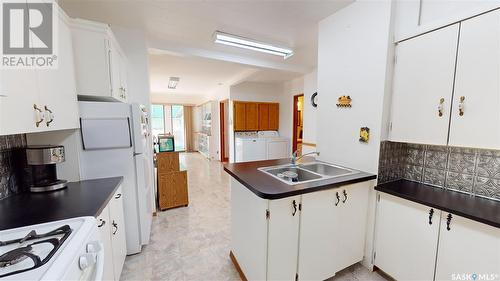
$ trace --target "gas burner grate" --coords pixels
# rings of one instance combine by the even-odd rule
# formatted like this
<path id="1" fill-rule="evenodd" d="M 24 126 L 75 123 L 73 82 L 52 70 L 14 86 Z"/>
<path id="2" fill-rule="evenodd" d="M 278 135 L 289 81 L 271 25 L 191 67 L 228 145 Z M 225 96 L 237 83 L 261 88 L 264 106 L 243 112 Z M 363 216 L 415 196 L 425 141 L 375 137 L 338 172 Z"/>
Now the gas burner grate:
<path id="1" fill-rule="evenodd" d="M 33 240 L 46 238 L 47 239 L 34 242 L 26 246 L 20 247 L 1 255 L 0 258 L 0 268 L 4 268 L 18 263 L 28 258 L 32 260 L 34 265 L 28 268 L 7 273 L 7 274 L 0 275 L 0 278 L 28 271 L 42 266 L 50 260 L 64 242 L 71 234 L 72 230 L 68 225 L 64 225 L 64 226 L 43 234 L 37 234 L 34 230 L 30 232 L 23 238 L 0 242 L 0 246 L 10 245 L 16 243 L 22 244 Z M 48 243 L 52 244 L 53 248 L 43 260 L 38 256 L 32 253 L 32 246 Z M 48 238 L 56 235 L 62 235 L 62 238 Z"/>

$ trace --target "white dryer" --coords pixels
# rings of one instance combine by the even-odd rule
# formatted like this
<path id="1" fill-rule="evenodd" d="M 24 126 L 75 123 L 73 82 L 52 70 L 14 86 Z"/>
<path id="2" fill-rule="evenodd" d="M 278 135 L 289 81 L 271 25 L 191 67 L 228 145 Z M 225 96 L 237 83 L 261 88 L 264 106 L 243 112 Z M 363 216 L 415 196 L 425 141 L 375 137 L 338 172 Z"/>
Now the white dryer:
<path id="1" fill-rule="evenodd" d="M 278 131 L 259 131 L 258 134 L 259 139 L 264 139 L 266 143 L 266 159 L 270 160 L 272 159 L 276 159 L 289 158 L 291 154 L 290 149 L 290 143 L 288 138 L 280 137 Z"/>

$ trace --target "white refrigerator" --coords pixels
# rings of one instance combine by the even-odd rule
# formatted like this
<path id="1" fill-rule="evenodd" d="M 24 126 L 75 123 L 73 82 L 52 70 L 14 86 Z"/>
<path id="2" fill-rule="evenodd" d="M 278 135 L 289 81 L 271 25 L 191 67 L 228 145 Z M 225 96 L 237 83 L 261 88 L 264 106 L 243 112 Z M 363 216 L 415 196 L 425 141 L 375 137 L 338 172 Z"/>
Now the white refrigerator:
<path id="1" fill-rule="evenodd" d="M 122 185 L 124 200 L 124 208 L 127 246 L 127 254 L 135 254 L 141 251 L 142 246 L 149 243 L 153 209 L 153 200 L 151 200 L 154 186 L 153 179 L 152 147 L 150 147 L 149 120 L 148 108 L 138 104 L 132 104 L 105 102 L 79 102 L 81 129 L 82 150 L 80 154 L 80 174 L 82 179 L 89 179 L 119 176 L 124 176 Z"/>

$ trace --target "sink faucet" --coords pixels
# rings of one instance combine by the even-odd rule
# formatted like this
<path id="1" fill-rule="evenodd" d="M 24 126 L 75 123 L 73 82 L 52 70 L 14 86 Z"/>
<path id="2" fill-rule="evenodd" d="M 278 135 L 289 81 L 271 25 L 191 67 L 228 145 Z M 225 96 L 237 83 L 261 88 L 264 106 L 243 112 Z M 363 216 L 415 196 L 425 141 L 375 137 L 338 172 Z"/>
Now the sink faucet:
<path id="1" fill-rule="evenodd" d="M 318 155 L 319 157 L 320 153 L 315 151 L 316 152 L 312 152 L 304 154 L 300 156 L 297 156 L 298 152 L 298 150 L 294 151 L 292 155 L 291 164 L 295 165 L 297 161 L 301 159 L 303 157 L 309 155 L 316 154 L 317 157 Z"/>

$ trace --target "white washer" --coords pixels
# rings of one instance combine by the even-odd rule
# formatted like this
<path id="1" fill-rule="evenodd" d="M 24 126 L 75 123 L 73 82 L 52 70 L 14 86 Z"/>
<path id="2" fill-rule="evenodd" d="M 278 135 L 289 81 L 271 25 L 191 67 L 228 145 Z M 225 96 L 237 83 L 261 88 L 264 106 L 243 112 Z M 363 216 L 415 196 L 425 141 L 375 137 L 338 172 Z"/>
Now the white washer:
<path id="1" fill-rule="evenodd" d="M 236 132 L 235 135 L 235 162 L 245 162 L 265 160 L 267 159 L 267 144 L 266 139 L 260 138 L 258 137 L 257 132 Z"/>
<path id="2" fill-rule="evenodd" d="M 266 140 L 266 159 L 270 160 L 275 159 L 290 158 L 290 147 L 288 138 L 280 137 L 278 131 L 258 131 L 258 138 Z"/>

